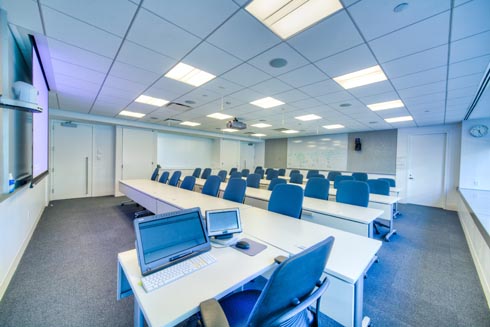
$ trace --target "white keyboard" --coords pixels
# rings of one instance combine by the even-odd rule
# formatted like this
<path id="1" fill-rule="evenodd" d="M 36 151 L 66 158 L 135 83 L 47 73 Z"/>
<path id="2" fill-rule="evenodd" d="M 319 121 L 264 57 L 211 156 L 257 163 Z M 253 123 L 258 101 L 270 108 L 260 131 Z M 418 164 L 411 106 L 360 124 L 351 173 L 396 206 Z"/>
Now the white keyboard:
<path id="1" fill-rule="evenodd" d="M 142 283 L 144 288 L 146 292 L 150 292 L 174 281 L 180 278 L 193 272 L 201 269 L 217 261 L 208 251 L 198 256 L 193 257 L 182 262 L 156 272 L 151 274 L 147 276 L 142 277 Z"/>

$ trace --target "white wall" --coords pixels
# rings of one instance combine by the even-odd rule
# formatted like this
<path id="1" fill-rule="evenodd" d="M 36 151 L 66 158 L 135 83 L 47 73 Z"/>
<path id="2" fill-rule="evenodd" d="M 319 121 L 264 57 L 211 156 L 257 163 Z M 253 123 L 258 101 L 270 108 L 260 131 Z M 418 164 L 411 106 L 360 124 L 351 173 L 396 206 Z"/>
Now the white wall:
<path id="1" fill-rule="evenodd" d="M 400 202 L 404 203 L 407 196 L 408 169 L 407 171 L 409 151 L 409 140 L 411 135 L 415 135 L 435 133 L 447 133 L 446 165 L 445 178 L 445 188 L 446 192 L 444 209 L 457 210 L 459 196 L 456 189 L 459 183 L 460 138 L 461 128 L 460 124 L 452 124 L 450 125 L 442 125 L 414 128 L 403 128 L 398 130 L 397 146 L 396 175 L 396 180 L 397 186 L 402 188 L 400 195 L 402 198 Z"/>
<path id="2" fill-rule="evenodd" d="M 259 143 L 255 144 L 255 164 L 254 169 L 256 166 L 260 166 L 264 167 L 265 165 L 265 142 L 261 142 L 263 143 Z M 251 171 L 253 171 L 252 168 Z"/>
<path id="3" fill-rule="evenodd" d="M 248 169 L 253 172 L 255 165 L 255 144 L 247 142 L 240 142 L 240 165 L 241 169 Z"/>
<path id="4" fill-rule="evenodd" d="M 36 185 L 32 189 L 27 186 L 17 191 L 7 199 L 0 203 L 0 301 L 3 296 L 8 285 L 28 244 L 34 230 L 40 218 L 47 203 L 47 189 L 48 179 L 46 176 Z"/>
<path id="5" fill-rule="evenodd" d="M 484 124 L 490 128 L 490 119 L 480 119 L 476 120 L 463 121 L 461 132 L 461 158 L 460 181 L 460 188 L 466 188 L 484 190 L 490 190 L 490 173 L 489 169 L 490 165 L 490 133 L 483 137 L 477 138 L 473 137 L 469 134 L 469 130 L 475 125 Z"/>

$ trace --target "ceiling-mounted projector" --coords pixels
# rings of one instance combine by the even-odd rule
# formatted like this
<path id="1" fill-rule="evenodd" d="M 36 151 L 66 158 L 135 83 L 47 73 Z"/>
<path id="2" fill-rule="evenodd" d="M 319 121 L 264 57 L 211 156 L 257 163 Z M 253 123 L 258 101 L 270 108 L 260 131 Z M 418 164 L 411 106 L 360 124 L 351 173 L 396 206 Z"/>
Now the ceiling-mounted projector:
<path id="1" fill-rule="evenodd" d="M 247 128 L 247 125 L 244 123 L 237 120 L 239 119 L 235 118 L 234 119 L 227 122 L 226 127 L 229 128 L 235 129 L 242 130 Z"/>

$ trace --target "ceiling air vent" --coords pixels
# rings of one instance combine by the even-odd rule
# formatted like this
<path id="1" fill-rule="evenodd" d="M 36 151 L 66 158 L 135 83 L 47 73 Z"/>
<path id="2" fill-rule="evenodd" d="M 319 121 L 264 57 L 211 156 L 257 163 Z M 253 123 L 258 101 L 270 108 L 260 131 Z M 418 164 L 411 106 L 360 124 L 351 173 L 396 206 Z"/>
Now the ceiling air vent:
<path id="1" fill-rule="evenodd" d="M 287 128 L 276 128 L 278 129 L 274 129 L 272 130 L 280 132 L 288 130 Z"/>
<path id="2" fill-rule="evenodd" d="M 173 123 L 178 123 L 182 122 L 182 120 L 170 118 L 168 118 L 164 120 L 164 122 Z"/>
<path id="3" fill-rule="evenodd" d="M 165 105 L 165 107 L 172 110 L 179 111 L 183 112 L 192 109 L 192 107 L 187 105 L 175 102 L 169 102 L 169 103 Z"/>

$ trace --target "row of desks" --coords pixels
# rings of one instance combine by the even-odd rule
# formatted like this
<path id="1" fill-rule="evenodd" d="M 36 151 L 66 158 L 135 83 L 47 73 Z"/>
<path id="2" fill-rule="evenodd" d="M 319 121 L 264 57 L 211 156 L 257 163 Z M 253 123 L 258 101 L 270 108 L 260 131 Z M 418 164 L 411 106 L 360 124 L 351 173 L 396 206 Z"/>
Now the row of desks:
<path id="1" fill-rule="evenodd" d="M 376 240 L 320 225 L 274 213 L 245 204 L 241 204 L 177 188 L 148 180 L 120 180 L 119 190 L 133 200 L 155 213 L 161 213 L 185 208 L 200 207 L 203 211 L 213 209 L 239 207 L 241 215 L 244 237 L 252 238 L 268 245 L 267 250 L 254 257 L 249 257 L 230 248 L 212 248 L 212 255 L 216 257 L 219 263 L 213 267 L 204 269 L 154 292 L 146 293 L 140 285 L 141 276 L 138 265 L 135 250 L 119 254 L 118 298 L 128 294 L 128 285 L 135 296 L 135 324 L 140 324 L 142 315 L 150 326 L 172 326 L 197 312 L 199 303 L 211 297 L 220 298 L 229 292 L 259 275 L 273 266 L 273 258 L 280 254 L 295 254 L 329 236 L 335 236 L 335 243 L 324 271 L 329 276 L 331 283 L 322 301 L 321 311 L 344 326 L 363 326 L 369 319 L 363 319 L 363 279 L 381 246 L 381 242 Z"/>

